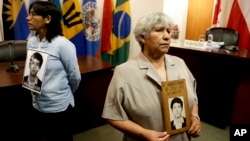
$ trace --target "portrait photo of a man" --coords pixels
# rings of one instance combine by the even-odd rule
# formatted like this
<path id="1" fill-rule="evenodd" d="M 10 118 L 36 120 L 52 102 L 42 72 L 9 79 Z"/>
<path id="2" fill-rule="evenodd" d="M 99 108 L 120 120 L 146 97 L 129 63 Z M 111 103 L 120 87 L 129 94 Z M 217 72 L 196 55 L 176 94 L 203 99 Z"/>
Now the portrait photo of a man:
<path id="1" fill-rule="evenodd" d="M 29 52 L 28 56 L 30 54 L 31 54 L 30 57 L 27 57 L 26 62 L 25 72 L 23 79 L 23 85 L 24 87 L 29 89 L 38 93 L 40 93 L 42 84 L 42 76 L 39 77 L 38 75 L 39 71 L 43 71 L 45 70 L 41 70 L 43 63 L 45 62 L 42 53 L 37 51 L 38 52 Z M 42 74 L 44 73 L 39 73 Z"/>
<path id="2" fill-rule="evenodd" d="M 172 117 L 173 117 L 171 121 L 171 126 L 172 130 L 180 129 L 185 127 L 187 126 L 186 122 L 186 118 L 184 114 L 182 113 L 184 113 L 183 109 L 184 111 L 184 107 L 183 100 L 179 97 L 174 97 L 170 103 L 170 111 L 172 111 Z"/>

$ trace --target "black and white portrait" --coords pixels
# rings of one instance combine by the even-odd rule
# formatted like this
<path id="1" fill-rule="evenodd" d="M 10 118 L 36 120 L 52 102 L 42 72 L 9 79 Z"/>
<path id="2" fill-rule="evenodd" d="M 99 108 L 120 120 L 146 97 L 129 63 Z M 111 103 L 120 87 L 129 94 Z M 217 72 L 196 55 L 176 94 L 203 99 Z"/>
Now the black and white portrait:
<path id="1" fill-rule="evenodd" d="M 37 93 L 40 93 L 41 91 L 42 82 L 44 73 L 45 71 L 46 63 L 48 58 L 48 54 L 46 53 L 34 50 L 28 50 L 27 52 L 27 56 L 25 66 L 23 81 L 23 87 L 24 87 L 33 91 Z"/>
<path id="2" fill-rule="evenodd" d="M 170 112 L 171 126 L 172 130 L 180 129 L 186 127 L 187 123 L 186 120 L 185 109 L 183 99 L 183 97 L 179 96 L 181 97 L 174 97 L 169 99 L 169 104 L 170 104 L 169 108 L 171 108 L 168 110 L 172 112 Z"/>

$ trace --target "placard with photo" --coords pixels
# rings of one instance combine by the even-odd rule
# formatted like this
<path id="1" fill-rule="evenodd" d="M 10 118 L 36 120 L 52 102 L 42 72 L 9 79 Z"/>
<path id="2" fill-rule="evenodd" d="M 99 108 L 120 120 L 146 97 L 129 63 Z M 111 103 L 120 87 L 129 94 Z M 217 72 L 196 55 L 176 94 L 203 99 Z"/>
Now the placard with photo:
<path id="1" fill-rule="evenodd" d="M 30 90 L 39 94 L 41 93 L 42 83 L 43 85 L 43 80 L 47 64 L 47 62 L 49 54 L 41 51 L 30 49 L 27 50 L 27 55 L 25 65 L 23 80 L 22 86 Z"/>
<path id="2" fill-rule="evenodd" d="M 179 80 L 175 80 L 164 82 L 162 82 L 162 86 L 163 106 L 166 131 L 171 135 L 186 131 L 190 128 L 191 124 L 191 120 L 187 95 L 186 83 L 185 79 L 181 79 Z"/>

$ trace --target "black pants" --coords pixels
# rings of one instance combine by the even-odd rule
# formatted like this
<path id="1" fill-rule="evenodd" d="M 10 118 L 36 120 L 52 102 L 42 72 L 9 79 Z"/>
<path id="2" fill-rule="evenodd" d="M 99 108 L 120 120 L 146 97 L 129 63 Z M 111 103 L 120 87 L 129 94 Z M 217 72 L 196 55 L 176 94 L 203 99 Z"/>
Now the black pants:
<path id="1" fill-rule="evenodd" d="M 73 109 L 71 105 L 65 110 L 66 111 L 55 113 L 44 113 L 40 112 L 35 109 L 33 109 L 32 115 L 33 121 L 31 129 L 32 130 L 30 135 L 32 141 L 39 141 L 43 140 L 50 141 L 73 141 L 73 135 L 72 131 L 73 125 L 73 118 L 72 120 L 73 114 Z"/>

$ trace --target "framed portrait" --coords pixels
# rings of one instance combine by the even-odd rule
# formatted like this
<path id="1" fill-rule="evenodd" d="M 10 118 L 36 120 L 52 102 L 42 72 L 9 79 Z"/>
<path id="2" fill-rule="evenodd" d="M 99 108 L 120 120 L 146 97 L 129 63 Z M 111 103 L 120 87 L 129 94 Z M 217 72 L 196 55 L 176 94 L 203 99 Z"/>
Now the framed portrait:
<path id="1" fill-rule="evenodd" d="M 43 83 L 43 79 L 45 72 L 47 64 L 47 62 L 49 54 L 45 52 L 40 51 L 31 49 L 28 49 L 27 52 L 27 57 L 26 57 L 24 73 L 22 85 L 23 87 L 28 89 L 39 94 L 41 93 L 41 88 Z"/>
<path id="2" fill-rule="evenodd" d="M 191 124 L 191 114 L 190 114 L 188 101 L 187 94 L 186 83 L 185 79 L 180 79 L 178 80 L 174 80 L 170 81 L 162 82 L 162 90 L 163 106 L 164 122 L 166 129 L 167 132 L 171 135 L 177 134 L 178 133 L 187 131 L 190 128 Z"/>

